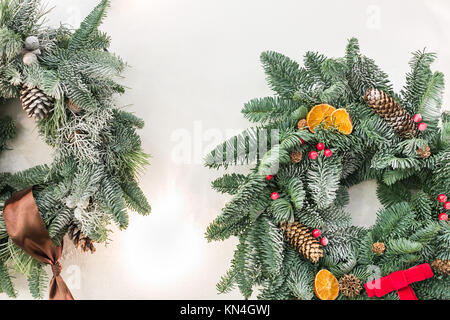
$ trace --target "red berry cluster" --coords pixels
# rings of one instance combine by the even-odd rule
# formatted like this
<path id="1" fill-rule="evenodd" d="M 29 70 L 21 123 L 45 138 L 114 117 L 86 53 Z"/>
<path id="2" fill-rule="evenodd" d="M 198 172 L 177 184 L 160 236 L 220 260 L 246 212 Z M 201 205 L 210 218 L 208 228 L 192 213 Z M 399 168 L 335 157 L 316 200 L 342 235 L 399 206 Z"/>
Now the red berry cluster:
<path id="1" fill-rule="evenodd" d="M 318 143 L 316 147 L 318 151 L 324 151 L 324 156 L 328 158 L 332 156 L 333 154 L 332 150 L 330 149 L 324 149 L 326 148 L 324 143 Z M 317 151 L 311 151 L 309 154 L 309 158 L 312 160 L 316 160 L 317 159 L 319 155 Z"/>
<path id="2" fill-rule="evenodd" d="M 425 131 L 427 128 L 427 124 L 424 122 L 422 122 L 422 118 L 423 119 L 421 114 L 415 114 L 413 118 L 414 122 L 419 123 L 418 126 L 419 131 Z"/>
<path id="3" fill-rule="evenodd" d="M 320 229 L 316 229 L 312 231 L 314 232 L 312 233 L 315 238 L 319 238 L 321 235 L 321 231 Z M 328 245 L 328 239 L 326 237 L 322 237 L 320 241 L 321 245 L 325 246 Z"/>
<path id="4" fill-rule="evenodd" d="M 448 199 L 446 195 L 444 194 L 440 194 L 438 197 L 438 201 L 442 203 L 444 203 L 444 209 L 446 210 L 450 210 L 450 201 L 447 201 Z M 439 220 L 444 221 L 448 221 L 448 215 L 445 213 L 441 213 L 439 216 Z"/>

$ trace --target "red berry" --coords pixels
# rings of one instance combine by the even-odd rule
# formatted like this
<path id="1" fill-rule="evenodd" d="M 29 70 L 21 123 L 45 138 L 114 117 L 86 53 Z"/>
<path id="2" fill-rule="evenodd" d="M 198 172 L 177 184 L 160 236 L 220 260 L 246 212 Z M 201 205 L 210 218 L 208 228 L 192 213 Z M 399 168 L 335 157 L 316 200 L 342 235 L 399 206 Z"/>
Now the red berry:
<path id="1" fill-rule="evenodd" d="M 301 137 L 300 139 L 301 145 L 304 145 L 305 143 L 305 142 Z"/>
<path id="2" fill-rule="evenodd" d="M 328 244 L 328 239 L 325 237 L 323 237 L 320 242 L 322 244 L 320 245 L 327 246 Z"/>
<path id="3" fill-rule="evenodd" d="M 444 207 L 446 210 L 450 210 L 450 202 L 448 201 L 444 203 Z"/>
<path id="4" fill-rule="evenodd" d="M 317 150 L 321 151 L 325 149 L 325 145 L 322 143 L 318 143 L 317 146 Z"/>
<path id="5" fill-rule="evenodd" d="M 318 157 L 318 153 L 315 151 L 311 151 L 309 154 L 309 158 L 312 160 L 316 160 Z"/>
<path id="6" fill-rule="evenodd" d="M 443 221 L 447 221 L 448 219 L 448 215 L 444 213 L 441 213 L 439 216 L 439 220 Z"/>
<path id="7" fill-rule="evenodd" d="M 326 149 L 324 152 L 324 156 L 328 158 L 332 156 L 333 154 L 333 153 L 330 149 Z"/>
<path id="8" fill-rule="evenodd" d="M 273 192 L 271 195 L 271 199 L 274 200 L 280 199 L 279 198 L 279 194 L 277 192 Z"/>
<path id="9" fill-rule="evenodd" d="M 413 118 L 414 122 L 419 123 L 422 121 L 422 115 L 420 114 L 415 114 Z"/>
<path id="10" fill-rule="evenodd" d="M 427 124 L 423 122 L 419 124 L 418 127 L 419 131 L 425 131 L 427 128 Z"/>
<path id="11" fill-rule="evenodd" d="M 447 196 L 444 194 L 440 194 L 438 197 L 438 201 L 442 203 L 445 203 L 447 200 Z"/>
<path id="12" fill-rule="evenodd" d="M 321 236 L 321 233 L 320 229 L 316 229 L 312 231 L 314 232 L 312 233 L 315 238 L 317 238 Z"/>
<path id="13" fill-rule="evenodd" d="M 273 175 L 267 175 L 266 178 L 267 181 L 271 181 L 273 179 Z"/>

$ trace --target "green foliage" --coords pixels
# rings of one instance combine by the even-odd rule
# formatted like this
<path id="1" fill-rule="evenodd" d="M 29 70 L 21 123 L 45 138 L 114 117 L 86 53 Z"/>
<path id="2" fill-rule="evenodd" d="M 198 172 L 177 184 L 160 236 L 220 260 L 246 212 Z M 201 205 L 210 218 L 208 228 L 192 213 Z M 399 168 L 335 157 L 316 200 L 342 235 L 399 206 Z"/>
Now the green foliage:
<path id="1" fill-rule="evenodd" d="M 285 99 L 273 97 L 265 97 L 267 98 L 256 99 L 252 100 L 244 105 L 242 112 L 246 118 L 250 121 L 255 122 L 267 123 L 272 124 L 284 119 L 286 116 L 290 116 L 298 109 L 299 109 L 297 117 L 299 117 L 293 120 L 306 119 L 307 112 L 307 108 L 301 108 L 298 103 L 290 99 Z"/>
<path id="2" fill-rule="evenodd" d="M 98 27 L 101 23 L 106 14 L 106 10 L 109 5 L 109 0 L 102 0 L 99 4 L 86 18 L 81 24 L 80 28 L 74 33 L 68 45 L 68 49 L 72 52 L 82 49 L 86 47 L 86 43 L 90 38 L 93 32 L 95 32 Z"/>
<path id="3" fill-rule="evenodd" d="M 426 91 L 424 92 L 417 109 L 418 113 L 422 114 L 424 122 L 433 127 L 437 127 L 441 114 L 441 108 L 444 89 L 444 75 L 439 72 L 435 72 L 431 77 L 427 84 Z"/>
<path id="4" fill-rule="evenodd" d="M 232 173 L 234 174 L 226 174 L 222 177 L 215 180 L 212 184 L 212 188 L 219 192 L 223 193 L 227 193 L 231 195 L 232 195 L 236 194 L 241 186 L 247 181 L 247 177 L 245 175 Z"/>
<path id="5" fill-rule="evenodd" d="M 205 161 L 206 165 L 211 168 L 218 168 L 222 167 L 226 168 L 230 165 L 249 163 L 258 159 L 260 159 L 259 148 L 254 146 L 259 146 L 260 139 L 270 140 L 271 137 L 266 134 L 266 131 L 261 131 L 256 128 L 251 128 L 244 131 L 240 134 L 231 138 L 217 147 L 206 156 Z"/>
<path id="6" fill-rule="evenodd" d="M 319 161 L 312 163 L 307 175 L 308 177 L 308 188 L 315 203 L 319 209 L 324 209 L 330 206 L 336 198 L 337 191 L 339 188 L 340 179 L 342 168 L 340 163 L 331 159 L 326 159 L 320 158 Z"/>
<path id="7" fill-rule="evenodd" d="M 261 61 L 267 76 L 267 80 L 271 88 L 281 97 L 291 99 L 300 87 L 300 86 L 306 75 L 306 71 L 300 68 L 298 64 L 287 57 L 281 54 L 272 51 L 268 51 L 261 54 Z"/>
<path id="8" fill-rule="evenodd" d="M 11 280 L 11 276 L 9 275 L 8 268 L 4 265 L 2 261 L 0 261 L 0 292 L 4 292 L 5 293 L 10 297 L 15 298 L 17 295 Z"/>
<path id="9" fill-rule="evenodd" d="M 207 156 L 205 163 L 210 168 L 227 168 L 233 165 L 255 164 L 250 175 L 228 173 L 213 182 L 213 189 L 233 196 L 231 200 L 207 230 L 207 240 L 223 240 L 236 235 L 239 241 L 230 269 L 218 285 L 218 291 L 224 293 L 237 286 L 245 298 L 250 298 L 258 287 L 258 299 L 314 299 L 313 288 L 314 276 L 319 269 L 328 269 L 338 278 L 346 274 L 354 274 L 363 282 L 368 281 L 376 270 L 381 270 L 381 276 L 422 263 L 430 263 L 435 259 L 450 260 L 450 228 L 446 222 L 437 222 L 437 217 L 442 208 L 436 201 L 437 194 L 450 194 L 450 116 L 440 111 L 444 86 L 443 74 L 430 70 L 435 54 L 415 52 L 406 85 L 400 95 L 394 93 L 387 76 L 371 59 L 361 54 L 357 39 L 350 39 L 344 58 L 329 58 L 317 52 L 306 52 L 303 68 L 296 62 L 281 54 L 269 51 L 262 54 L 261 58 L 269 86 L 275 91 L 275 96 L 252 100 L 245 105 L 241 113 L 256 126 L 220 145 Z M 388 124 L 365 104 L 362 98 L 368 88 L 381 89 L 391 95 L 404 106 L 411 115 L 420 112 L 429 126 L 428 130 L 415 138 L 401 140 Z M 324 257 L 316 264 L 312 264 L 287 244 L 280 232 L 279 223 L 297 221 L 311 229 L 319 228 L 330 242 L 324 249 Z M 378 212 L 376 223 L 368 229 L 351 226 L 351 217 L 346 208 L 349 201 L 348 188 L 367 180 L 377 180 L 377 197 L 383 206 Z M 328 103 L 337 108 L 344 108 L 349 112 L 353 125 L 353 134 L 345 136 L 332 128 L 318 127 L 315 133 L 297 129 L 297 120 L 306 118 L 308 110 L 319 103 Z M 432 279 L 413 284 L 418 297 L 425 299 L 448 299 L 449 276 L 436 273 Z M 332 158 L 326 158 L 321 151 L 316 160 L 308 159 L 307 155 L 321 141 L 334 152 Z M 428 159 L 420 158 L 416 149 L 429 146 L 432 154 Z M 383 242 L 387 248 L 383 254 L 377 255 L 373 250 L 374 242 Z M 261 132 L 273 138 L 265 140 L 268 150 L 262 151 L 254 147 L 261 144 Z M 290 154 L 295 151 L 303 153 L 303 159 L 298 163 L 291 163 Z M 381 299 L 398 300 L 397 293 L 390 293 Z M 279 192 L 279 200 L 270 200 L 271 192 Z M 269 181 L 263 179 L 268 173 L 275 177 Z M 354 299 L 370 299 L 363 293 Z M 277 132 L 274 136 L 266 133 L 272 131 Z"/>
<path id="10" fill-rule="evenodd" d="M 43 299 L 48 285 L 49 280 L 47 275 L 42 265 L 38 264 L 32 271 L 30 276 L 28 279 L 29 284 L 30 292 L 31 293 L 33 298 L 38 299 Z"/>
<path id="11" fill-rule="evenodd" d="M 127 205 L 130 209 L 135 211 L 143 215 L 148 215 L 151 211 L 151 207 L 142 191 L 136 181 L 127 181 L 119 183 L 122 190 L 124 199 L 125 199 Z"/>
<path id="12" fill-rule="evenodd" d="M 281 198 L 277 200 L 276 200 L 271 203 L 270 210 L 274 218 L 275 222 L 279 223 L 284 222 L 290 222 L 290 223 L 294 222 L 294 211 L 293 207 L 290 202 L 285 199 Z"/>
<path id="13" fill-rule="evenodd" d="M 107 242 L 111 224 L 115 223 L 122 229 L 127 227 L 129 218 L 127 208 L 145 215 L 150 214 L 151 208 L 138 184 L 138 178 L 148 164 L 149 155 L 143 151 L 142 142 L 137 130 L 143 128 L 145 122 L 136 116 L 117 107 L 115 96 L 125 93 L 125 87 L 119 82 L 126 65 L 121 58 L 108 51 L 111 40 L 109 36 L 98 29 L 106 14 L 110 1 L 101 0 L 76 30 L 62 25 L 55 28 L 46 26 L 43 18 L 46 12 L 39 0 L 0 0 L 0 99 L 18 98 L 22 86 L 37 87 L 54 100 L 53 110 L 49 117 L 37 123 L 39 133 L 54 150 L 54 158 L 51 164 L 34 167 L 14 174 L 0 172 L 0 210 L 13 192 L 33 186 L 33 193 L 41 216 L 54 243 L 59 245 L 71 225 L 75 225 L 88 237 L 97 242 Z M 8 236 L 4 222 L 0 217 L 0 291 L 15 296 L 6 265 L 10 265 L 28 277 L 31 294 L 36 298 L 42 298 L 47 282 L 44 270 L 27 254 L 16 246 Z M 27 36 L 37 36 L 39 44 L 38 62 L 31 65 L 24 65 L 21 56 Z M 8 150 L 9 142 L 15 135 L 14 122 L 10 119 L 0 119 L 0 151 Z"/>
<path id="14" fill-rule="evenodd" d="M 14 138 L 15 134 L 15 125 L 11 118 L 7 118 L 5 119 L 0 119 L 0 152 L 1 152 L 6 149 L 6 143 L 13 138 Z"/>
<path id="15" fill-rule="evenodd" d="M 414 214 L 411 209 L 408 203 L 404 202 L 400 202 L 385 209 L 380 210 L 377 214 L 377 220 L 375 225 L 373 229 L 373 235 L 375 240 L 383 242 L 390 238 L 398 237 L 408 232 L 411 227 L 411 221 L 414 221 Z"/>
<path id="16" fill-rule="evenodd" d="M 410 62 L 411 72 L 407 74 L 406 85 L 402 93 L 404 97 L 403 102 L 403 106 L 412 114 L 416 113 L 419 105 L 422 100 L 425 93 L 427 91 L 428 83 L 432 75 L 430 67 L 436 58 L 435 53 L 427 53 L 424 51 L 418 51 L 413 53 L 413 57 Z"/>

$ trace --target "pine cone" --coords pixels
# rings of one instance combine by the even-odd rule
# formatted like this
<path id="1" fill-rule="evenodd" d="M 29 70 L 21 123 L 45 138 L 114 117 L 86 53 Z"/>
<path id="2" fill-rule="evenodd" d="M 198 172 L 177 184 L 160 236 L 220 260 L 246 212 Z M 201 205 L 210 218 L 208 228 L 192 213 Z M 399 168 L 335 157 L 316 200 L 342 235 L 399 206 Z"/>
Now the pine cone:
<path id="1" fill-rule="evenodd" d="M 352 298 L 358 296 L 363 288 L 362 284 L 359 278 L 352 274 L 348 274 L 350 275 L 344 275 L 339 281 L 339 291 L 345 296 L 349 298 Z"/>
<path id="2" fill-rule="evenodd" d="M 419 132 L 417 124 L 414 121 L 412 116 L 391 97 L 381 90 L 372 88 L 368 90 L 363 98 L 370 107 L 378 114 L 403 138 L 408 138 L 411 136 L 416 137 Z"/>
<path id="3" fill-rule="evenodd" d="M 68 234 L 77 249 L 81 246 L 81 250 L 84 252 L 90 251 L 92 255 L 96 250 L 92 240 L 88 237 L 85 237 L 81 231 L 80 231 L 76 225 L 72 225 L 70 226 Z"/>
<path id="4" fill-rule="evenodd" d="M 316 264 L 322 256 L 323 258 L 323 250 L 318 240 L 314 238 L 312 234 L 308 228 L 298 222 L 295 222 L 290 224 L 286 223 L 281 224 L 280 228 L 285 232 L 286 239 L 290 244 L 293 247 L 307 259 Z"/>
<path id="5" fill-rule="evenodd" d="M 386 248 L 384 243 L 380 242 L 375 242 L 372 247 L 372 251 L 378 255 L 382 255 L 384 253 Z"/>
<path id="6" fill-rule="evenodd" d="M 301 162 L 302 158 L 303 158 L 303 154 L 301 152 L 297 151 L 296 151 L 291 154 L 290 155 L 290 156 L 292 163 L 296 164 L 297 163 Z"/>
<path id="7" fill-rule="evenodd" d="M 418 156 L 424 159 L 426 159 L 430 157 L 431 156 L 430 147 L 425 145 L 423 149 L 419 148 L 418 147 L 417 152 L 416 150 Z"/>
<path id="8" fill-rule="evenodd" d="M 38 88 L 30 88 L 26 86 L 22 86 L 21 95 L 20 99 L 22 104 L 23 109 L 25 110 L 30 118 L 33 117 L 37 121 L 47 118 L 50 113 L 53 109 L 53 99 L 45 94 L 43 91 Z"/>
<path id="9" fill-rule="evenodd" d="M 307 126 L 307 121 L 306 119 L 303 119 L 299 120 L 297 127 L 298 125 L 298 129 L 302 130 L 306 128 Z"/>
<path id="10" fill-rule="evenodd" d="M 437 270 L 443 274 L 448 275 L 450 275 L 450 260 L 443 260 L 437 259 L 432 262 L 431 267 L 436 270 Z"/>
<path id="11" fill-rule="evenodd" d="M 67 106 L 69 110 L 76 114 L 82 111 L 82 109 L 76 104 L 71 100 L 69 99 L 67 103 Z"/>

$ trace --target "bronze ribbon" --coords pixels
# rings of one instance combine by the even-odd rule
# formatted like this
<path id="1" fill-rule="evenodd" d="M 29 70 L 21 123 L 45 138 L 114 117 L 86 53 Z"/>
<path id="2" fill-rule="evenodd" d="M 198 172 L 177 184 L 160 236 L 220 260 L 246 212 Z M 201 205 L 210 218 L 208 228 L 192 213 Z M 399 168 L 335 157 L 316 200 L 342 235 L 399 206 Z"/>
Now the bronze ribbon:
<path id="1" fill-rule="evenodd" d="M 60 275 L 62 268 L 59 260 L 62 254 L 62 245 L 57 247 L 55 246 L 50 237 L 40 214 L 33 195 L 32 187 L 24 190 L 14 193 L 10 199 L 6 201 L 3 213 L 5 223 L 8 234 L 14 243 L 35 259 L 43 263 L 51 265 L 53 276 L 50 283 L 49 290 L 49 300 L 74 300 L 72 295 L 66 284 Z"/>

